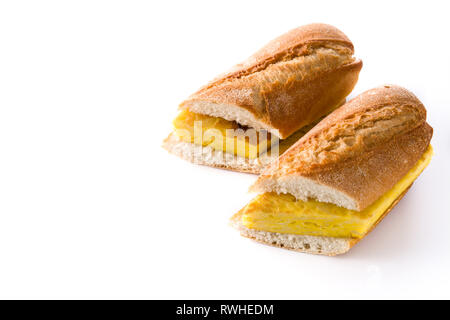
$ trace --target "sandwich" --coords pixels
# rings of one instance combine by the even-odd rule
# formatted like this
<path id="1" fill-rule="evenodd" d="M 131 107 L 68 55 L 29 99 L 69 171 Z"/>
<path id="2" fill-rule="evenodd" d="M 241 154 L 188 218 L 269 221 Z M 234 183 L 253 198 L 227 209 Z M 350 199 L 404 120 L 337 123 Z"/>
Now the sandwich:
<path id="1" fill-rule="evenodd" d="M 186 160 L 199 164 L 257 174 L 281 153 L 286 150 L 321 119 L 342 104 L 355 85 L 363 62 L 355 57 L 353 43 L 339 30 L 333 26 L 322 24 L 311 24 L 294 29 L 272 41 L 246 60 L 204 86 L 180 104 L 178 117 L 173 121 L 174 131 L 164 140 L 163 147 L 172 153 Z"/>
<path id="2" fill-rule="evenodd" d="M 249 190 L 260 193 L 231 218 L 231 222 L 244 236 L 266 244 L 302 252 L 332 256 L 344 253 L 369 233 L 393 208 L 405 194 L 430 161 L 433 153 L 430 141 L 434 130 L 426 121 L 426 108 L 412 93 L 401 87 L 387 85 L 364 92 L 339 108 L 326 117 L 266 168 Z"/>

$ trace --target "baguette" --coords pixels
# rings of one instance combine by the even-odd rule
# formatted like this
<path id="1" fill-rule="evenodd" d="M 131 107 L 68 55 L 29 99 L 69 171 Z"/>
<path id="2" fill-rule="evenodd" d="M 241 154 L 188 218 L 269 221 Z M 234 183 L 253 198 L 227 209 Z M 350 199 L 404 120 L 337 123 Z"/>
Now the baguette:
<path id="1" fill-rule="evenodd" d="M 430 143 L 434 131 L 426 121 L 426 108 L 409 90 L 393 85 L 385 85 L 363 93 L 330 114 L 289 148 L 285 153 L 267 167 L 249 190 L 261 194 L 231 218 L 231 223 L 242 235 L 267 244 L 308 253 L 335 255 L 344 253 L 369 233 L 398 203 L 430 161 L 433 153 Z"/>
<path id="2" fill-rule="evenodd" d="M 351 92 L 357 81 L 359 72 L 362 67 L 362 61 L 353 57 L 354 49 L 352 42 L 337 28 L 324 24 L 311 24 L 294 29 L 275 39 L 242 63 L 235 66 L 227 73 L 215 79 L 181 103 L 180 107 L 195 112 L 223 118 L 260 130 L 265 129 L 283 140 L 299 129 L 326 114 L 340 103 Z"/>
<path id="3" fill-rule="evenodd" d="M 353 57 L 354 47 L 350 40 L 340 31 L 332 26 L 324 24 L 311 24 L 294 29 L 272 41 L 245 61 L 235 66 L 228 72 L 216 78 L 180 104 L 180 113 L 176 120 L 177 125 L 190 132 L 193 127 L 191 120 L 200 118 L 209 121 L 221 119 L 221 124 L 228 128 L 239 128 L 248 133 L 252 129 L 259 134 L 263 131 L 270 132 L 271 138 L 266 149 L 259 153 L 256 159 L 235 150 L 229 150 L 214 144 L 201 145 L 200 139 L 179 138 L 176 133 L 180 128 L 175 125 L 175 131 L 163 142 L 163 147 L 172 153 L 184 159 L 195 163 L 233 170 L 258 174 L 273 160 L 280 155 L 276 152 L 268 152 L 273 145 L 290 145 L 303 134 L 305 130 L 329 113 L 340 106 L 356 84 L 362 65 L 362 61 Z"/>

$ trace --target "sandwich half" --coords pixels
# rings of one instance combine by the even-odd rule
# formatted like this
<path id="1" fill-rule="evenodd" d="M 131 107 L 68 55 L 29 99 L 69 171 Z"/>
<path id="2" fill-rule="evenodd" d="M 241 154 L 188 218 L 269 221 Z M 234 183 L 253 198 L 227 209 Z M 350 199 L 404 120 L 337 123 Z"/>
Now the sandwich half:
<path id="1" fill-rule="evenodd" d="M 327 116 L 276 160 L 270 164 L 250 189 L 260 194 L 231 218 L 231 222 L 244 236 L 271 245 L 313 254 L 335 255 L 345 253 L 373 229 L 399 201 L 431 160 L 433 152 L 430 142 L 433 131 L 426 121 L 426 111 L 424 106 L 412 93 L 401 87 L 387 85 L 364 92 Z"/>
<path id="2" fill-rule="evenodd" d="M 249 58 L 209 83 L 180 104 L 180 112 L 174 121 L 174 131 L 164 140 L 163 147 L 172 153 L 195 163 L 233 170 L 254 173 L 260 173 L 264 167 L 290 146 L 323 117 L 343 103 L 356 84 L 362 64 L 361 60 L 355 58 L 353 44 L 341 31 L 332 26 L 323 24 L 312 24 L 297 28 L 273 40 Z"/>

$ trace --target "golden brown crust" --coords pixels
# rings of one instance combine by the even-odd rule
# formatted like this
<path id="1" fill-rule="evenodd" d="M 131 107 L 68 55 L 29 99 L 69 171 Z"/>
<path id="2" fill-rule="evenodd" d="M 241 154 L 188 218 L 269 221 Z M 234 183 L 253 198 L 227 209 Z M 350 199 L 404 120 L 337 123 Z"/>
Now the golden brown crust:
<path id="1" fill-rule="evenodd" d="M 333 187 L 355 199 L 358 205 L 358 210 L 362 210 L 370 205 L 383 194 L 389 190 L 416 164 L 428 147 L 432 134 L 432 128 L 426 123 L 412 131 L 394 137 L 389 141 L 361 154 L 345 161 L 331 164 L 320 170 L 302 175 L 324 185 Z"/>
<path id="2" fill-rule="evenodd" d="M 312 24 L 295 29 L 272 41 L 259 51 L 224 75 L 214 80 L 194 94 L 180 105 L 181 108 L 188 108 L 198 101 L 237 106 L 250 112 L 258 122 L 263 124 L 267 129 L 277 133 L 284 139 L 297 130 L 327 113 L 330 109 L 334 107 L 350 93 L 357 81 L 362 62 L 353 58 L 353 45 L 343 33 L 334 27 L 323 24 Z"/>
<path id="3" fill-rule="evenodd" d="M 327 114 L 352 91 L 358 79 L 359 72 L 362 67 L 362 60 L 358 61 L 325 71 L 306 81 L 292 78 L 284 83 L 277 83 L 273 85 L 270 91 L 265 94 L 268 118 L 270 125 L 278 130 L 282 138 L 286 138 L 301 128 L 311 123 Z"/>
<path id="4" fill-rule="evenodd" d="M 395 185 L 397 181 L 409 171 L 420 158 L 430 143 L 433 130 L 426 122 L 426 111 L 423 105 L 412 93 L 398 86 L 384 86 L 365 92 L 332 113 L 311 130 L 266 169 L 259 178 L 256 184 L 264 180 L 289 176 L 301 176 L 344 193 L 354 199 L 358 205 L 358 210 L 362 210 Z"/>
<path id="5" fill-rule="evenodd" d="M 227 80 L 238 78 L 260 71 L 277 62 L 290 60 L 296 57 L 306 55 L 310 53 L 308 50 L 312 50 L 312 48 L 330 45 L 334 44 L 341 45 L 349 50 L 353 54 L 354 48 L 352 43 L 345 34 L 333 26 L 319 23 L 302 26 L 294 29 L 274 39 L 268 43 L 262 48 L 242 63 L 236 65 L 228 72 L 220 76 L 204 87 L 207 88 L 217 85 Z"/>

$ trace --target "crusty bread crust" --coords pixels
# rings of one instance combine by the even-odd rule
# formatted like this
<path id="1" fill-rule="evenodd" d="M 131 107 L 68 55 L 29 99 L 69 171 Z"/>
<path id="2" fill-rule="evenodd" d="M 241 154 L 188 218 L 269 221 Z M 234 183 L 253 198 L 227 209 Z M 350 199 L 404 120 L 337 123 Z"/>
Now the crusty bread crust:
<path id="1" fill-rule="evenodd" d="M 325 46 L 331 44 L 339 44 L 354 52 L 354 48 L 352 43 L 345 34 L 333 26 L 319 23 L 314 23 L 296 28 L 274 39 L 268 43 L 262 48 L 242 63 L 238 64 L 226 73 L 220 76 L 204 87 L 207 88 L 217 85 L 227 80 L 240 78 L 246 75 L 266 69 L 270 65 L 282 61 L 286 61 L 305 54 L 308 49 L 308 44 L 314 44 L 318 46 Z"/>
<path id="2" fill-rule="evenodd" d="M 276 159 L 274 156 L 264 154 L 255 159 L 250 159 L 215 150 L 213 148 L 206 146 L 202 146 L 182 141 L 177 138 L 175 134 L 171 133 L 164 141 L 162 146 L 171 153 L 183 159 L 191 162 L 197 164 L 246 173 L 258 174 L 272 161 Z"/>
<path id="3" fill-rule="evenodd" d="M 385 86 L 367 91 L 333 112 L 286 151 L 278 160 L 269 165 L 251 188 L 254 192 L 279 192 L 290 193 L 301 199 L 306 195 L 324 202 L 330 202 L 349 209 L 361 211 L 390 189 L 411 169 L 424 153 L 430 142 L 433 130 L 426 122 L 426 111 L 424 106 L 412 93 L 398 86 Z M 311 182 L 311 191 L 303 185 L 301 190 L 296 190 L 294 179 L 303 179 Z M 313 190 L 313 186 L 323 186 L 333 190 L 334 195 L 326 191 L 319 195 Z"/>
<path id="4" fill-rule="evenodd" d="M 229 72 L 217 78 L 199 90 L 180 105 L 181 108 L 187 108 L 194 112 L 225 118 L 258 129 L 265 129 L 283 139 L 327 113 L 341 102 L 351 92 L 357 81 L 362 62 L 353 57 L 354 50 L 353 45 L 347 37 L 335 27 L 323 24 L 310 24 L 293 30 L 272 41 L 259 51 L 242 63 L 237 65 Z M 236 110 L 241 108 L 242 114 Z"/>
<path id="5" fill-rule="evenodd" d="M 359 239 L 349 238 L 341 238 L 303 235 L 277 233 L 260 230 L 251 229 L 246 227 L 242 224 L 242 218 L 243 210 L 240 211 L 233 216 L 230 220 L 231 225 L 241 232 L 239 233 L 243 236 L 268 245 L 295 251 L 306 253 L 331 256 L 334 256 L 346 253 L 357 243 L 370 233 L 398 203 L 412 186 L 412 183 L 391 205 L 368 231 L 364 236 Z"/>

